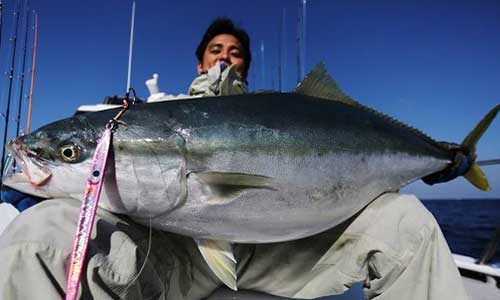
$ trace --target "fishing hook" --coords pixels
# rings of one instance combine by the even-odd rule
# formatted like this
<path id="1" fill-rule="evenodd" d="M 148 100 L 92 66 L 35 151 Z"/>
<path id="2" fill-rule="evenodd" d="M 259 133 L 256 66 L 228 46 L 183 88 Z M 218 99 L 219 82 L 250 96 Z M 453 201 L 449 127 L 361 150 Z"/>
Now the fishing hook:
<path id="1" fill-rule="evenodd" d="M 118 127 L 119 124 L 126 126 L 128 125 L 124 122 L 120 120 L 123 115 L 127 109 L 128 109 L 130 104 L 135 104 L 136 102 L 136 93 L 134 89 L 133 88 L 129 88 L 129 90 L 126 94 L 121 107 L 120 111 L 111 119 L 109 121 L 106 126 L 106 129 L 111 129 L 114 133 Z M 130 101 L 129 95 L 130 97 L 130 92 L 133 92 L 133 99 L 134 100 Z"/>

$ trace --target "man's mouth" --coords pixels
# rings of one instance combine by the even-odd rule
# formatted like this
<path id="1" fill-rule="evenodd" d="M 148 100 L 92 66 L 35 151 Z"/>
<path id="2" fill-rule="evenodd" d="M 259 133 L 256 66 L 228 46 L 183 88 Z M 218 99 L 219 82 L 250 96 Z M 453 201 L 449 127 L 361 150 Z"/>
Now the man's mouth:
<path id="1" fill-rule="evenodd" d="M 9 149 L 13 155 L 18 165 L 22 170 L 21 174 L 24 175 L 31 184 L 37 186 L 41 186 L 47 183 L 50 178 L 52 174 L 43 164 L 43 161 L 38 157 L 37 153 L 26 147 L 24 143 L 19 139 L 17 139 L 10 142 L 8 146 Z"/>

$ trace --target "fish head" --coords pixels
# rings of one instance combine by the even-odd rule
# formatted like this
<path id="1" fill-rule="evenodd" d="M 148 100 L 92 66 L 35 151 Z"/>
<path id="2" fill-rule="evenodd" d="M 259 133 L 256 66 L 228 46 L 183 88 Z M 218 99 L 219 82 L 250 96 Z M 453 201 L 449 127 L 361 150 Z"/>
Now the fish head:
<path id="1" fill-rule="evenodd" d="M 21 171 L 10 175 L 2 179 L 4 184 L 19 191 L 32 195 L 45 198 L 63 197 L 82 198 L 86 182 L 85 178 L 90 166 L 90 162 L 96 146 L 98 137 L 97 131 L 87 125 L 83 117 L 78 117 L 57 121 L 47 125 L 27 135 L 21 136 L 9 142 L 8 147 Z"/>

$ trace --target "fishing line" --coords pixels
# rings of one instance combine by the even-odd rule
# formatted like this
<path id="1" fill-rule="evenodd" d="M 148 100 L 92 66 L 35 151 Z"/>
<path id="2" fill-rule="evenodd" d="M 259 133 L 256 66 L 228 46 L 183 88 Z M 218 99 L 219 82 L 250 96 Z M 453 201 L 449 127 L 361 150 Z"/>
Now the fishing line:
<path id="1" fill-rule="evenodd" d="M 146 266 L 149 256 L 151 250 L 152 240 L 152 219 L 153 218 L 149 217 L 149 229 L 148 242 L 148 246 L 145 258 L 143 263 L 139 271 L 133 279 L 126 287 L 124 290 L 125 293 L 138 279 L 142 272 Z"/>
<path id="2" fill-rule="evenodd" d="M 168 183 L 165 177 L 165 171 L 168 171 L 168 169 L 164 169 L 163 165 L 162 165 L 160 160 L 159 155 L 150 141 L 145 140 L 145 145 L 149 150 L 152 154 L 153 159 L 156 163 L 160 172 L 162 181 L 165 187 L 168 188 Z M 184 164 L 184 172 L 187 173 L 186 166 L 186 161 L 185 146 L 183 145 L 182 149 L 179 151 L 182 156 L 183 162 L 180 164 Z M 183 143 L 186 144 L 185 138 L 179 132 L 174 130 L 168 131 L 178 136 L 183 139 Z M 138 139 L 142 139 L 144 137 L 130 128 L 128 132 L 138 137 Z M 158 211 L 158 214 L 153 215 L 149 217 L 154 217 L 164 213 L 163 211 Z M 140 185 L 139 176 L 135 175 L 137 183 Z M 132 164 L 135 173 L 135 167 L 134 160 L 132 160 Z M 180 204 L 177 200 L 174 207 L 176 207 Z M 188 184 L 180 182 L 181 186 Z M 180 197 L 185 199 L 186 195 L 182 195 L 184 196 Z M 187 176 L 180 176 L 184 179 Z M 179 172 L 182 172 L 182 166 Z M 183 194 L 185 193 L 180 192 Z M 150 164 L 153 165 L 153 163 Z"/>
<path id="3" fill-rule="evenodd" d="M 151 152 L 157 165 L 161 172 L 161 178 L 165 186 L 167 187 L 168 185 L 165 179 L 164 172 L 164 170 L 161 164 L 159 157 L 159 155 L 154 148 L 150 143 L 149 141 L 145 141 L 146 146 Z M 142 136 L 133 130 L 129 130 L 129 132 L 141 139 L 144 137 Z M 134 160 L 132 160 L 132 164 L 135 172 L 135 167 Z M 139 184 L 140 183 L 137 174 L 136 176 L 136 180 Z M 161 211 L 160 214 L 162 213 Z"/>

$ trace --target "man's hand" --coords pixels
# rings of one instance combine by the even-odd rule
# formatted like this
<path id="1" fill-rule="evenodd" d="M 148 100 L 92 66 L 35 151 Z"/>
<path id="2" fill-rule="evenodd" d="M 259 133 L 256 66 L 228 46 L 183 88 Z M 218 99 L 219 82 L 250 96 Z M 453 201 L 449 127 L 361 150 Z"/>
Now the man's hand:
<path id="1" fill-rule="evenodd" d="M 234 69 L 238 75 L 241 79 L 245 79 L 246 78 L 246 74 L 244 74 L 245 70 L 245 64 L 243 63 L 238 63 L 234 64 Z"/>

